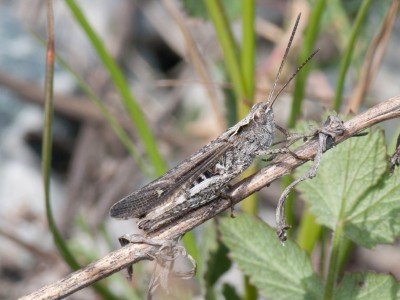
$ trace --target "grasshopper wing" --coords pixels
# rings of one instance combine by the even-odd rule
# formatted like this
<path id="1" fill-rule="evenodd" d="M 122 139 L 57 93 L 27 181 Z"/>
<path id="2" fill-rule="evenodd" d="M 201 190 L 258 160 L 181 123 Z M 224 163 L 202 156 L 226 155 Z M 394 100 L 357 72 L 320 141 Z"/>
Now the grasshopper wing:
<path id="1" fill-rule="evenodd" d="M 153 209 L 172 198 L 178 196 L 192 185 L 199 177 L 203 173 L 216 164 L 221 157 L 232 145 L 226 141 L 218 141 L 207 145 L 187 159 L 169 171 L 164 175 L 119 201 L 111 207 L 110 212 L 111 217 L 120 219 L 141 218 Z"/>

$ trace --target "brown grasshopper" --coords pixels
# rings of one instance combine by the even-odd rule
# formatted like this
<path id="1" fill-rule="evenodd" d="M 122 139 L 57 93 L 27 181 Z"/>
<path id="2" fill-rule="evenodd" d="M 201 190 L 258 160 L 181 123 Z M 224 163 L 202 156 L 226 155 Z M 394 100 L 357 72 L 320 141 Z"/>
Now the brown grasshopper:
<path id="1" fill-rule="evenodd" d="M 225 192 L 229 187 L 229 183 L 245 171 L 252 163 L 255 158 L 262 155 L 269 155 L 291 151 L 286 148 L 271 149 L 275 134 L 276 128 L 284 132 L 275 122 L 272 107 L 276 99 L 293 78 L 318 51 L 314 51 L 289 79 L 281 89 L 274 95 L 276 86 L 289 51 L 300 19 L 300 14 L 297 19 L 277 75 L 267 101 L 255 104 L 247 116 L 232 127 L 162 176 L 124 198 L 111 207 L 110 213 L 111 217 L 122 219 L 137 218 L 141 219 L 138 224 L 141 229 L 148 232 L 154 231 L 184 215 L 189 211 L 197 208 L 218 198 L 223 197 Z"/>

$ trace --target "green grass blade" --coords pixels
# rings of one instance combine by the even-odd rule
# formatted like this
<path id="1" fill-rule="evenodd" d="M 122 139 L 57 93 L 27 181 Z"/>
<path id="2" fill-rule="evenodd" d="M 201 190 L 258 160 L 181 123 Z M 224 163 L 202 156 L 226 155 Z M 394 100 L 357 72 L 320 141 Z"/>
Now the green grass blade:
<path id="1" fill-rule="evenodd" d="M 346 75 L 349 67 L 354 50 L 356 41 L 359 35 L 362 25 L 364 21 L 370 5 L 372 0 L 363 1 L 359 10 L 355 21 L 353 27 L 350 37 L 349 43 L 344 53 L 342 61 L 341 60 L 337 86 L 335 95 L 334 108 L 337 111 L 339 111 L 342 103 L 342 97 Z"/>
<path id="2" fill-rule="evenodd" d="M 246 93 L 246 90 L 244 82 L 242 78 L 241 70 L 238 55 L 239 51 L 231 30 L 229 24 L 228 20 L 220 0 L 204 0 L 207 10 L 215 28 L 224 56 L 225 64 L 228 75 L 232 82 L 235 95 L 237 99 L 237 103 L 242 103 L 242 101 L 245 97 Z"/>
<path id="3" fill-rule="evenodd" d="M 322 15 L 326 4 L 326 0 L 316 0 L 313 6 L 314 7 L 311 13 L 304 40 L 304 44 L 301 52 L 299 58 L 300 63 L 306 60 L 309 55 L 311 54 L 314 49 L 317 36 L 318 36 Z M 301 112 L 301 106 L 304 96 L 305 85 L 306 81 L 310 68 L 310 64 L 307 64 L 297 76 L 296 75 L 295 88 L 293 98 L 292 107 L 288 124 L 289 129 L 295 126 L 297 119 Z"/>
<path id="4" fill-rule="evenodd" d="M 166 166 L 159 152 L 154 138 L 139 106 L 131 93 L 128 85 L 121 70 L 106 49 L 103 43 L 97 35 L 74 0 L 66 0 L 65 2 L 78 23 L 86 34 L 108 72 L 118 92 L 120 93 L 122 100 L 139 135 L 142 140 L 148 156 L 153 165 L 157 175 L 162 175 L 166 170 Z"/>
<path id="5" fill-rule="evenodd" d="M 149 177 L 151 176 L 151 172 L 147 166 L 146 162 L 137 150 L 131 139 L 128 134 L 120 124 L 94 92 L 80 77 L 61 57 L 57 55 L 57 60 L 59 64 L 73 76 L 79 86 L 82 90 L 87 96 L 97 107 L 107 122 L 119 139 L 124 146 L 138 165 L 139 169 Z"/>
<path id="6" fill-rule="evenodd" d="M 241 67 L 243 79 L 245 86 L 246 95 L 246 99 L 252 103 L 253 103 L 254 92 L 255 86 L 254 78 L 255 74 L 255 30 L 254 26 L 255 20 L 255 0 L 242 0 L 242 40 L 241 63 Z"/>
<path id="7" fill-rule="evenodd" d="M 237 114 L 238 120 L 242 118 L 249 112 L 249 105 L 254 102 L 254 96 L 255 84 L 254 80 L 255 72 L 255 31 L 254 27 L 255 21 L 255 0 L 242 0 L 242 30 L 243 34 L 242 41 L 242 50 L 240 54 L 241 73 L 245 87 L 245 96 L 246 102 L 241 101 L 237 105 Z M 242 206 L 242 210 L 254 215 L 257 214 L 258 208 L 257 195 L 253 194 L 243 201 Z M 252 299 L 254 293 L 251 289 L 249 284 L 246 280 L 245 287 L 246 289 L 247 299 Z M 242 176 L 246 177 L 254 173 L 256 170 L 256 166 L 251 166 Z"/>
<path id="8" fill-rule="evenodd" d="M 350 38 L 351 31 L 352 25 L 349 19 L 348 14 L 345 9 L 342 1 L 338 0 L 330 1 L 329 8 L 326 12 L 327 14 L 327 21 L 333 28 L 337 35 L 337 40 L 336 42 L 340 51 L 344 50 Z"/>

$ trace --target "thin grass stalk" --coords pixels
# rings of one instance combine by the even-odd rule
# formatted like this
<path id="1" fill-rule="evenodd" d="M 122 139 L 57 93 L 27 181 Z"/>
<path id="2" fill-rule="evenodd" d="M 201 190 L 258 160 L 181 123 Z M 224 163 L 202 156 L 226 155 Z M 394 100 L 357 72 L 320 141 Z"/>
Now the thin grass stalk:
<path id="1" fill-rule="evenodd" d="M 255 4 L 255 0 L 242 0 L 242 47 L 240 55 L 241 69 L 242 76 L 245 87 L 246 99 L 247 103 L 242 103 L 245 105 L 237 105 L 238 111 L 238 118 L 240 119 L 247 114 L 250 106 L 254 104 L 255 84 Z M 256 215 L 258 211 L 258 198 L 255 193 L 243 201 L 242 206 L 242 210 L 254 215 Z M 257 292 L 256 287 L 252 284 L 247 276 L 244 278 L 245 290 L 244 300 L 253 300 L 257 299 Z M 256 171 L 256 166 L 251 166 L 243 175 L 244 178 Z"/>
<path id="2" fill-rule="evenodd" d="M 346 75 L 350 65 L 352 56 L 355 48 L 355 44 L 360 32 L 363 23 L 367 14 L 369 7 L 372 1 L 370 0 L 363 1 L 359 10 L 357 14 L 356 19 L 353 25 L 348 45 L 344 53 L 343 58 L 340 63 L 339 75 L 338 76 L 338 81 L 335 94 L 334 107 L 335 111 L 339 111 L 341 107 L 343 99 L 342 96 L 343 96 L 344 84 L 346 77 Z"/>
<path id="3" fill-rule="evenodd" d="M 246 116 L 251 106 L 254 102 L 255 86 L 254 78 L 255 78 L 255 0 L 242 0 L 242 48 L 240 54 L 241 72 L 244 84 L 245 84 L 245 101 L 241 101 L 242 103 L 237 105 L 237 116 L 239 120 Z M 257 195 L 253 194 L 242 202 L 242 210 L 256 216 L 258 210 Z M 251 166 L 242 176 L 246 177 L 256 172 L 256 166 Z M 248 299 L 253 299 L 254 290 L 248 293 Z M 250 288 L 250 284 L 246 282 L 245 286 Z"/>
<path id="4" fill-rule="evenodd" d="M 326 0 L 316 0 L 313 5 L 313 9 L 310 16 L 309 21 L 305 35 L 302 50 L 299 56 L 299 63 L 305 61 L 310 54 L 314 50 L 316 41 L 319 31 L 322 17 L 326 4 Z M 311 64 L 307 64 L 302 70 L 296 77 L 295 82 L 295 86 L 291 111 L 288 124 L 288 128 L 293 128 L 295 125 L 298 117 L 301 113 L 301 107 L 304 96 L 305 85 L 310 69 Z"/>
<path id="5" fill-rule="evenodd" d="M 166 170 L 166 165 L 160 154 L 155 140 L 139 106 L 132 94 L 122 72 L 115 61 L 106 49 L 103 43 L 97 35 L 74 0 L 66 0 L 65 2 L 78 23 L 86 34 L 89 40 L 96 51 L 99 57 L 109 74 L 113 82 L 115 87 L 120 94 L 124 105 L 127 110 L 132 122 L 137 130 L 138 134 L 142 141 L 146 150 L 146 154 L 153 165 L 156 175 L 161 176 Z"/>
<path id="6" fill-rule="evenodd" d="M 239 58 L 239 52 L 237 44 L 234 39 L 227 17 L 220 0 L 204 0 L 207 10 L 216 31 L 218 39 L 224 55 L 226 70 L 232 83 L 237 103 L 241 108 L 243 104 L 242 101 L 246 96 L 246 88 L 242 76 Z"/>
<path id="7" fill-rule="evenodd" d="M 50 199 L 50 179 L 51 169 L 52 147 L 52 139 L 53 109 L 53 87 L 55 55 L 54 38 L 54 20 L 52 0 L 47 0 L 48 37 L 48 40 L 46 52 L 46 64 L 45 93 L 44 120 L 42 151 L 42 167 L 46 215 L 49 225 L 56 247 L 66 263 L 75 271 L 81 267 L 73 255 L 69 250 L 57 227 L 53 216 Z M 117 299 L 109 290 L 102 285 L 97 283 L 93 286 L 96 291 L 106 299 Z"/>
<path id="8" fill-rule="evenodd" d="M 81 89 L 99 110 L 122 144 L 126 149 L 134 160 L 139 168 L 147 177 L 151 177 L 152 173 L 148 166 L 148 162 L 142 157 L 128 134 L 118 121 L 90 87 L 86 82 L 82 80 L 78 74 L 69 66 L 69 64 L 58 55 L 55 56 L 59 64 L 74 77 L 75 80 Z"/>
<path id="9" fill-rule="evenodd" d="M 226 122 L 222 111 L 218 102 L 217 94 L 214 86 L 211 84 L 212 80 L 207 68 L 206 62 L 197 47 L 195 42 L 192 37 L 185 21 L 183 17 L 172 0 L 163 0 L 164 5 L 174 19 L 180 30 L 181 31 L 185 41 L 186 51 L 188 57 L 191 63 L 199 78 L 204 83 L 203 86 L 206 92 L 207 92 L 208 100 L 213 111 L 218 125 L 218 130 L 222 131 L 226 130 Z"/>
<path id="10" fill-rule="evenodd" d="M 42 167 L 44 190 L 46 213 L 47 218 L 51 232 L 52 232 L 55 243 L 60 253 L 66 262 L 74 269 L 78 269 L 79 265 L 66 246 L 56 225 L 53 217 L 50 199 L 50 180 L 51 168 L 52 146 L 53 103 L 53 89 L 54 67 L 55 56 L 54 41 L 54 20 L 52 4 L 52 0 L 47 0 L 48 34 L 48 39 L 46 53 L 46 69 L 45 88 L 44 123 L 42 149 Z"/>
<path id="11" fill-rule="evenodd" d="M 254 83 L 255 73 L 255 0 L 242 0 L 242 43 L 242 49 L 240 54 L 241 62 L 241 67 L 243 79 L 245 86 L 246 95 L 246 99 L 250 105 L 254 103 L 255 81 Z"/>
<path id="12" fill-rule="evenodd" d="M 316 41 L 321 25 L 321 20 L 326 4 L 326 0 L 316 0 L 313 4 L 313 9 L 310 16 L 304 39 L 304 43 L 299 58 L 301 64 L 315 48 Z M 310 69 L 310 64 L 307 64 L 296 77 L 291 111 L 287 127 L 292 128 L 295 126 L 297 119 L 301 113 L 301 108 L 304 97 L 304 94 L 306 82 Z M 294 196 L 292 192 L 286 201 L 286 217 L 290 225 L 293 224 L 295 220 L 294 211 Z M 283 181 L 284 186 L 287 187 L 293 180 L 291 176 L 287 176 Z M 314 228 L 316 232 L 321 230 L 317 226 L 304 226 L 310 228 Z M 313 220 L 306 215 L 302 215 L 305 220 Z M 309 235 L 316 237 L 317 233 Z M 300 230 L 299 235 L 304 234 Z M 315 244 L 316 240 L 315 240 L 310 243 Z M 303 248 L 303 245 L 299 246 Z M 303 222 L 302 218 L 301 222 Z"/>

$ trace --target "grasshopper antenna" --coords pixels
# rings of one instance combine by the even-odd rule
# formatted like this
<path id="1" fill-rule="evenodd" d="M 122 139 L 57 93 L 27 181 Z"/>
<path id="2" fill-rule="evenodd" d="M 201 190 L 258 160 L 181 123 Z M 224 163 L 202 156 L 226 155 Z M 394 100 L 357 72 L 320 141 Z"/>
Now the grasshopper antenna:
<path id="1" fill-rule="evenodd" d="M 299 72 L 318 52 L 321 49 L 318 49 L 314 50 L 311 54 L 297 69 L 290 77 L 287 81 L 280 89 L 276 95 L 274 96 L 275 89 L 285 62 L 287 58 L 290 48 L 296 32 L 301 16 L 301 12 L 297 17 L 295 24 L 293 29 L 283 58 L 273 85 L 267 101 L 268 105 L 269 106 L 266 107 L 271 108 L 278 97 L 286 87 Z"/>

